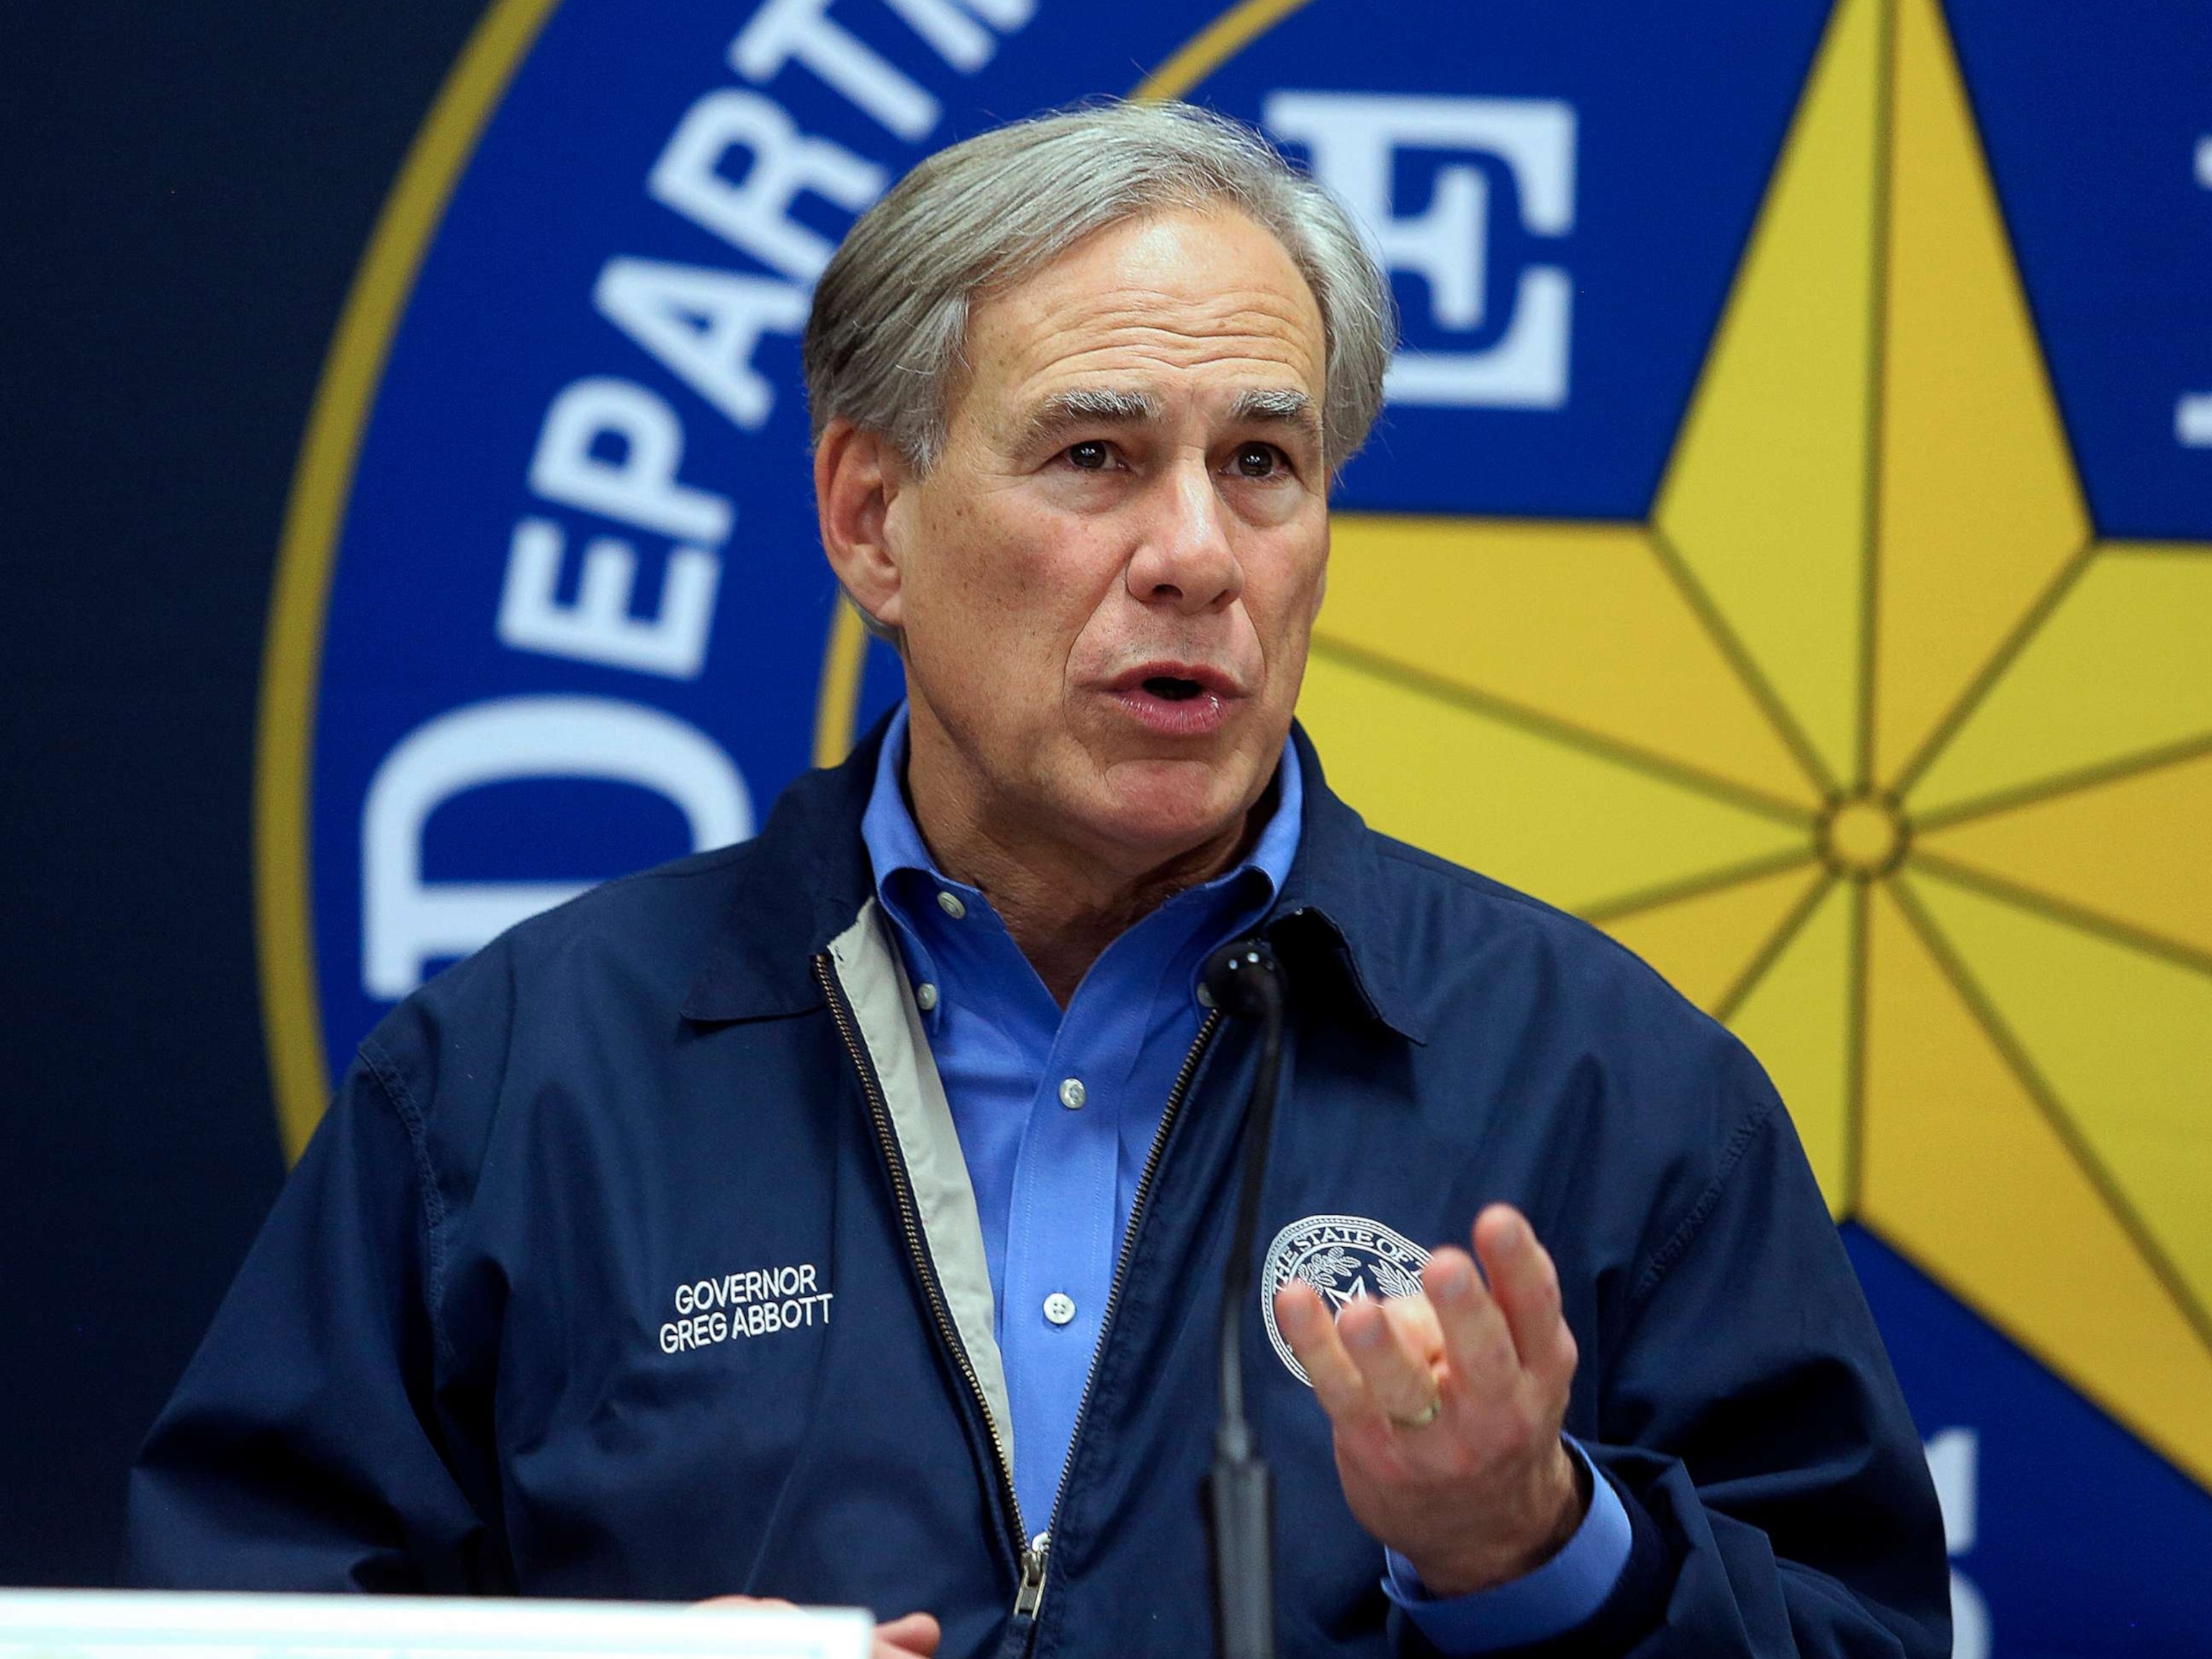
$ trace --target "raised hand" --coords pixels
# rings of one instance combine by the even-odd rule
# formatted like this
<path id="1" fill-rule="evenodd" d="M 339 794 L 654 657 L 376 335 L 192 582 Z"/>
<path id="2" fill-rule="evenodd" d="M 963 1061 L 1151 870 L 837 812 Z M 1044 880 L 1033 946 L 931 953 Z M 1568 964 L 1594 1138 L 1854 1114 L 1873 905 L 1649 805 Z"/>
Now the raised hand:
<path id="1" fill-rule="evenodd" d="M 1484 1209 L 1471 1234 L 1484 1273 L 1465 1251 L 1439 1248 L 1422 1271 L 1423 1295 L 1382 1302 L 1360 1298 L 1346 1304 L 1334 1321 L 1315 1288 L 1294 1280 L 1276 1295 L 1276 1319 L 1332 1422 L 1339 1478 L 1352 1512 L 1367 1530 L 1411 1563 L 1432 1595 L 1470 1595 L 1520 1577 L 1550 1558 L 1575 1534 L 1590 1499 L 1578 1465 L 1561 1440 L 1561 1426 L 1578 1351 L 1562 1313 L 1557 1269 L 1522 1215 L 1502 1203 Z"/>

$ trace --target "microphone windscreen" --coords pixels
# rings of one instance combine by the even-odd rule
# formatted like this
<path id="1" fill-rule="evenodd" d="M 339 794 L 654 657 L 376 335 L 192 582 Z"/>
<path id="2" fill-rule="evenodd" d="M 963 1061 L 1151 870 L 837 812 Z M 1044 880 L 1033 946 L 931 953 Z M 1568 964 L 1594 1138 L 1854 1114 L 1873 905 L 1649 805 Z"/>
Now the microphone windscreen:
<path id="1" fill-rule="evenodd" d="M 1206 960 L 1200 980 L 1212 1005 L 1226 1013 L 1242 1018 L 1261 1018 L 1281 1003 L 1282 979 L 1280 966 L 1270 946 L 1262 939 L 1249 937 L 1218 947 Z"/>

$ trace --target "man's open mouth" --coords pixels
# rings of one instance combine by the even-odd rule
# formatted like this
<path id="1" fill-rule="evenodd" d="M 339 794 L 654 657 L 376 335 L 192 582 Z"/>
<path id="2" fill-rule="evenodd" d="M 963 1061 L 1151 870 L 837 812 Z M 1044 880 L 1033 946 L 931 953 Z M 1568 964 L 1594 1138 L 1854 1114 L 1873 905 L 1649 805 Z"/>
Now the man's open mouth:
<path id="1" fill-rule="evenodd" d="M 1167 659 L 1135 665 L 1103 688 L 1125 714 L 1157 735 L 1171 738 L 1203 738 L 1222 728 L 1244 698 L 1232 677 L 1202 662 Z"/>
<path id="2" fill-rule="evenodd" d="M 1198 681 L 1169 676 L 1152 676 L 1142 681 L 1143 689 L 1152 695 L 1169 701 L 1183 702 L 1200 696 L 1203 688 Z"/>

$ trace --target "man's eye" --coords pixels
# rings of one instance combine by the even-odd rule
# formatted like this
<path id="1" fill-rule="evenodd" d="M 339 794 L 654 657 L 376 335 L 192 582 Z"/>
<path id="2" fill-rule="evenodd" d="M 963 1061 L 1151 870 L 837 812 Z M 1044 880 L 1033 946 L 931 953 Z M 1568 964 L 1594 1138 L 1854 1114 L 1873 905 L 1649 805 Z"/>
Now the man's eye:
<path id="1" fill-rule="evenodd" d="M 1070 464 L 1079 469 L 1094 471 L 1103 470 L 1110 462 L 1110 453 L 1108 444 L 1099 441 L 1085 441 L 1072 446 L 1066 453 Z"/>
<path id="2" fill-rule="evenodd" d="M 1239 475 L 1254 480 L 1273 477 L 1283 461 L 1279 453 L 1273 445 L 1254 442 L 1240 446 L 1235 453 L 1233 464 Z"/>

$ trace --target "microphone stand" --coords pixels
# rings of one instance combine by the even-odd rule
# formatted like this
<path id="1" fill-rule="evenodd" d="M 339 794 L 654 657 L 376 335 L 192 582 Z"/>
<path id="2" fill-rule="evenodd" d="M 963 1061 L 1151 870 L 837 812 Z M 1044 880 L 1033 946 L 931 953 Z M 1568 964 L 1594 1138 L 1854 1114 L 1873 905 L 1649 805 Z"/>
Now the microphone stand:
<path id="1" fill-rule="evenodd" d="M 1207 960 L 1202 981 L 1214 1006 L 1228 1015 L 1261 1021 L 1261 1043 L 1249 1098 L 1246 1141 L 1230 1251 L 1224 1272 L 1219 1337 L 1220 1413 L 1212 1468 L 1206 1484 L 1212 1545 L 1218 1632 L 1222 1659 L 1274 1659 L 1272 1478 L 1247 1420 L 1241 1358 L 1245 1302 L 1253 1286 L 1252 1262 L 1260 1197 L 1276 1103 L 1285 1014 L 1285 988 L 1280 966 L 1265 941 L 1246 939 L 1222 947 Z"/>

